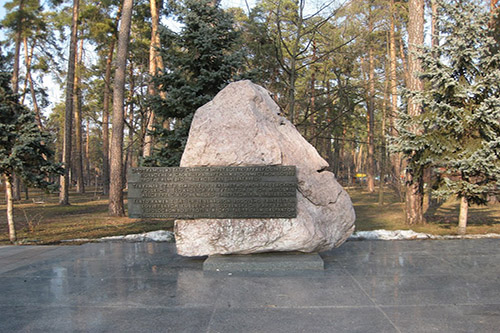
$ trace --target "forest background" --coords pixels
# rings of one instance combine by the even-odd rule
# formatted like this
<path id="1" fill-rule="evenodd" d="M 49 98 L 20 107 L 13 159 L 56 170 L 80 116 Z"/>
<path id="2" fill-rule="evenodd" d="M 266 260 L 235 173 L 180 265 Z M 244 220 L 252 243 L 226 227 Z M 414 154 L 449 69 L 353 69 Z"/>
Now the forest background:
<path id="1" fill-rule="evenodd" d="M 173 166 L 179 163 L 193 113 L 232 80 L 248 79 L 267 88 L 288 118 L 329 163 L 338 180 L 346 187 L 361 186 L 382 205 L 390 199 L 403 202 L 404 219 L 408 225 L 422 224 L 445 198 L 456 197 L 460 200 L 459 233 L 464 233 L 470 204 L 495 204 L 499 181 L 499 78 L 497 1 L 391 0 L 353 0 L 331 1 L 274 0 L 223 2 L 215 1 L 107 0 L 98 2 L 83 0 L 11 0 L 4 5 L 5 15 L 1 22 L 1 52 L 4 70 L 10 74 L 12 92 L 18 96 L 18 103 L 33 111 L 38 130 L 53 137 L 42 142 L 54 152 L 52 161 L 65 167 L 62 175 L 55 174 L 49 179 L 59 187 L 59 205 L 71 204 L 70 189 L 81 194 L 91 189 L 108 197 L 109 216 L 125 216 L 124 193 L 128 168 L 142 165 Z M 19 171 L 4 172 L 4 184 L 12 183 L 11 204 L 25 195 L 32 183 Z"/>

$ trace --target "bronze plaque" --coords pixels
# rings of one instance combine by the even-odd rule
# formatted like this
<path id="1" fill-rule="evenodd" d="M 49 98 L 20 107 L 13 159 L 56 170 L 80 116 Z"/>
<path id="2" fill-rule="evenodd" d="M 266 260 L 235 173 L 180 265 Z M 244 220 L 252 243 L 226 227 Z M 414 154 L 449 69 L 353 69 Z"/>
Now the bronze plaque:
<path id="1" fill-rule="evenodd" d="M 129 218 L 165 218 L 186 219 L 209 218 L 221 219 L 226 218 L 295 218 L 297 214 L 296 209 L 297 201 L 296 196 L 297 182 L 295 166 L 247 166 L 243 167 L 151 167 L 133 168 L 129 171 L 128 196 L 128 204 Z"/>

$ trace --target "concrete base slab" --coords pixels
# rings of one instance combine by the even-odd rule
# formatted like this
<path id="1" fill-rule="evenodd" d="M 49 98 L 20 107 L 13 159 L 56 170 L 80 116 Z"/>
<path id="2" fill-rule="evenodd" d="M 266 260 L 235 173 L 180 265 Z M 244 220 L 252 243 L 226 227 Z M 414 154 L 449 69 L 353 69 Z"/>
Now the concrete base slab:
<path id="1" fill-rule="evenodd" d="M 203 262 L 203 270 L 213 272 L 264 272 L 287 271 L 324 270 L 324 262 L 318 253 L 310 253 L 288 252 L 283 253 L 275 252 L 273 253 L 268 253 L 241 255 L 216 255 L 210 256 Z"/>
<path id="2" fill-rule="evenodd" d="M 204 272 L 202 268 L 205 258 L 190 258 L 177 255 L 175 244 L 164 242 L 115 242 L 95 243 L 78 246 L 0 246 L 0 332 L 109 332 L 120 331 L 135 332 L 164 330 L 174 332 L 271 332 L 275 333 L 322 332 L 498 332 L 500 325 L 500 239 L 495 239 L 460 240 L 405 241 L 350 241 L 337 248 L 321 253 L 325 270 L 261 272 Z"/>

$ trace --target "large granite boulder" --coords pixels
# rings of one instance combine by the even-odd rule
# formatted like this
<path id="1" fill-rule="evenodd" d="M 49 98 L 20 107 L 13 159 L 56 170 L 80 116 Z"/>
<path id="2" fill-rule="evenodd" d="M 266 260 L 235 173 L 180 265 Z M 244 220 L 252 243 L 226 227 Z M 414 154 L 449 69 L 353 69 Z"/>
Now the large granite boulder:
<path id="1" fill-rule="evenodd" d="M 297 169 L 298 186 L 297 197 L 297 218 L 249 219 L 213 219 L 179 220 L 175 221 L 175 231 L 177 250 L 180 255 L 193 256 L 220 254 L 242 254 L 279 251 L 291 251 L 312 252 L 328 250 L 343 243 L 354 230 L 355 213 L 349 196 L 337 182 L 333 174 L 326 170 L 328 164 L 309 143 L 305 140 L 291 123 L 281 115 L 279 107 L 273 100 L 267 90 L 248 81 L 240 81 L 228 85 L 214 99 L 197 110 L 192 123 L 185 151 L 180 162 L 182 167 L 212 166 L 294 165 Z"/>

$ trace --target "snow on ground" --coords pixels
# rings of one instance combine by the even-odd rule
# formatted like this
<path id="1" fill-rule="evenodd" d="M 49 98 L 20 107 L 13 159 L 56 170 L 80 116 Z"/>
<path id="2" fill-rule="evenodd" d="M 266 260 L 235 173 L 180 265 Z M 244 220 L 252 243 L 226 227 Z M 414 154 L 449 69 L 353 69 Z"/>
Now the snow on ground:
<path id="1" fill-rule="evenodd" d="M 153 231 L 145 233 L 137 234 L 133 234 L 120 236 L 116 236 L 104 237 L 99 240 L 101 241 L 117 241 L 122 240 L 134 242 L 148 241 L 163 242 L 174 242 L 174 235 L 171 231 L 159 230 L 157 231 Z"/>
<path id="2" fill-rule="evenodd" d="M 126 235 L 105 237 L 97 239 L 74 239 L 64 240 L 61 242 L 95 242 L 118 241 L 141 242 L 148 242 L 146 241 L 155 242 L 175 242 L 175 238 L 173 232 L 164 230 L 159 230 L 138 234 L 132 234 Z"/>
<path id="3" fill-rule="evenodd" d="M 423 233 L 417 233 L 411 230 L 387 230 L 379 229 L 381 230 L 365 231 L 359 231 L 350 236 L 348 240 L 397 240 L 420 239 L 430 239 L 432 235 L 427 234 Z"/>
<path id="4" fill-rule="evenodd" d="M 359 231 L 350 236 L 348 240 L 352 241 L 363 240 L 414 240 L 433 239 L 437 240 L 450 239 L 470 239 L 493 238 L 500 238 L 500 234 L 491 233 L 487 234 L 450 235 L 436 235 L 424 233 L 418 233 L 411 230 L 381 230 L 365 231 Z M 61 242 L 95 242 L 118 241 L 141 242 L 175 242 L 174 232 L 162 230 L 158 230 L 145 233 L 106 237 L 98 239 L 75 239 L 65 240 Z"/>
<path id="5" fill-rule="evenodd" d="M 350 236 L 348 240 L 410 240 L 433 239 L 470 239 L 493 238 L 500 238 L 500 234 L 491 233 L 487 234 L 477 234 L 455 235 L 436 235 L 424 233 L 418 233 L 411 230 L 384 230 L 380 230 L 366 231 L 359 231 Z"/>

